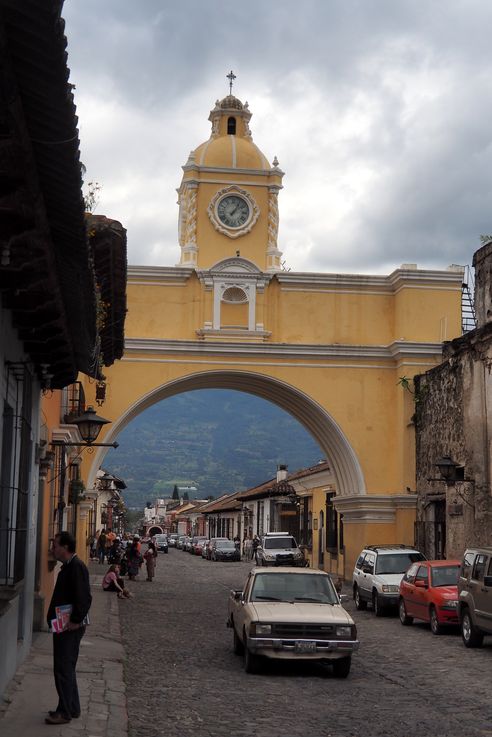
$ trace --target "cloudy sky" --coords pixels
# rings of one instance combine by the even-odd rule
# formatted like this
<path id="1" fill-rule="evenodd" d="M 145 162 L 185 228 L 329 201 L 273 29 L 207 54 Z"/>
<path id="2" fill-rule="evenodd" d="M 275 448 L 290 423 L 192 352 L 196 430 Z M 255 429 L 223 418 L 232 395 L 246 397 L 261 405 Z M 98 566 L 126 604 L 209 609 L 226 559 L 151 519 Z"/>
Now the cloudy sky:
<path id="1" fill-rule="evenodd" d="M 130 264 L 175 265 L 178 261 L 176 192 L 189 151 L 210 137 L 208 115 L 216 100 L 228 94 L 227 72 L 232 68 L 237 76 L 233 92 L 251 106 L 253 139 L 271 161 L 276 154 L 286 175 L 280 198 L 280 247 L 291 270 L 360 273 L 388 273 L 403 263 L 415 263 L 424 268 L 444 268 L 450 264 L 469 264 L 483 234 L 492 232 L 492 54 L 490 50 L 491 0 L 250 0 L 66 0 L 64 10 L 71 76 L 78 110 L 82 159 L 87 169 L 87 180 L 103 185 L 97 212 L 120 220 L 127 229 Z"/>

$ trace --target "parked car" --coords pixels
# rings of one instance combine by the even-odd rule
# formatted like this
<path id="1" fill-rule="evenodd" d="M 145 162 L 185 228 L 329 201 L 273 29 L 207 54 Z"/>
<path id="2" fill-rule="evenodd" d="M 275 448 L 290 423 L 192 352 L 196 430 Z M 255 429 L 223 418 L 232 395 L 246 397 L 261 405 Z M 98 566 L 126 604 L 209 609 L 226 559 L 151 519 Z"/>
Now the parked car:
<path id="1" fill-rule="evenodd" d="M 368 602 L 372 604 L 376 616 L 380 616 L 389 608 L 397 608 L 399 600 L 400 583 L 405 572 L 412 563 L 425 560 L 425 556 L 414 548 L 404 545 L 370 545 L 362 550 L 357 560 L 354 568 L 352 585 L 355 604 L 358 610 L 366 609 Z"/>
<path id="2" fill-rule="evenodd" d="M 212 543 L 211 554 L 211 560 L 216 561 L 223 561 L 228 560 L 237 561 L 241 560 L 240 552 L 233 541 L 226 539 L 228 540 L 216 540 Z"/>
<path id="3" fill-rule="evenodd" d="M 484 635 L 492 635 L 492 547 L 477 548 L 466 549 L 463 557 L 458 582 L 458 614 L 461 626 L 462 639 L 465 646 L 470 648 L 482 646 Z"/>
<path id="4" fill-rule="evenodd" d="M 168 539 L 166 534 L 156 534 L 154 537 L 155 543 L 157 550 L 168 554 Z"/>
<path id="5" fill-rule="evenodd" d="M 184 544 L 186 537 L 185 535 L 179 535 L 176 544 L 177 549 L 182 550 L 184 549 Z"/>
<path id="6" fill-rule="evenodd" d="M 191 548 L 190 553 L 196 555 L 201 555 L 202 547 L 207 540 L 207 538 L 203 536 L 194 536 L 191 541 Z"/>
<path id="7" fill-rule="evenodd" d="M 304 557 L 302 551 L 300 550 L 294 537 L 286 532 L 270 532 L 263 536 L 257 549 L 257 555 L 258 565 L 265 566 L 277 566 L 281 565 L 294 566 L 304 566 Z"/>
<path id="8" fill-rule="evenodd" d="M 323 571 L 312 569 L 288 568 L 272 568 L 266 569 L 255 567 L 249 574 L 243 589 L 230 593 L 228 624 L 233 630 L 233 646 L 235 654 L 244 654 L 244 665 L 246 672 L 252 673 L 260 671 L 263 658 L 323 661 L 332 664 L 335 676 L 345 678 L 349 675 L 352 654 L 359 648 L 356 627 L 351 617 L 343 608 L 330 576 Z"/>
<path id="9" fill-rule="evenodd" d="M 402 625 L 411 625 L 414 619 L 430 622 L 431 632 L 436 635 L 441 634 L 445 625 L 458 625 L 458 588 L 457 584 L 460 568 L 460 560 L 435 560 L 413 563 L 405 573 L 400 584 L 399 615 Z"/>
<path id="10" fill-rule="evenodd" d="M 212 537 L 209 541 L 206 551 L 208 561 L 209 560 L 211 560 L 212 549 L 213 545 L 216 541 L 228 541 L 228 538 Z"/>
<path id="11" fill-rule="evenodd" d="M 172 533 L 168 535 L 168 543 L 169 547 L 176 547 L 179 536 L 177 533 Z"/>

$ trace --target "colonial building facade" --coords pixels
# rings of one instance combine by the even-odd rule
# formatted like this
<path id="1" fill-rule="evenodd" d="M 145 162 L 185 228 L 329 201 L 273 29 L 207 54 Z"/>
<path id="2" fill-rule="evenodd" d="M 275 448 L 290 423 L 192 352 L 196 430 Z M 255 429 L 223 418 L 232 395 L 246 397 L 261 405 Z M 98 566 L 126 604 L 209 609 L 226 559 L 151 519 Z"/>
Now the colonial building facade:
<path id="1" fill-rule="evenodd" d="M 332 563 L 349 570 L 362 544 L 377 542 L 414 542 L 415 497 L 415 452 L 412 397 L 399 386 L 399 378 L 424 372 L 440 361 L 442 341 L 460 335 L 462 270 L 456 268 L 428 271 L 407 264 L 385 276 L 291 272 L 282 270 L 278 212 L 284 173 L 275 157 L 271 163 L 252 140 L 250 107 L 231 94 L 216 103 L 209 115 L 210 137 L 192 150 L 185 163 L 179 190 L 178 266 L 130 266 L 128 276 L 128 309 L 123 360 L 107 371 L 111 389 L 103 411 L 111 422 L 104 439 L 110 442 L 136 416 L 151 405 L 172 395 L 200 388 L 228 388 L 250 393 L 272 401 L 296 417 L 313 435 L 330 467 L 330 508 L 344 517 L 344 556 Z M 89 487 L 105 456 L 102 449 L 83 467 Z"/>
<path id="2" fill-rule="evenodd" d="M 487 243 L 475 253 L 474 260 L 476 278 L 475 301 L 477 328 L 458 338 L 445 344 L 441 364 L 415 379 L 415 417 L 416 433 L 418 510 L 417 521 L 417 538 L 420 548 L 431 558 L 459 558 L 467 545 L 490 545 L 492 530 L 492 485 L 491 481 L 492 403 L 492 241 Z M 445 477 L 440 473 L 439 466 L 444 470 Z"/>

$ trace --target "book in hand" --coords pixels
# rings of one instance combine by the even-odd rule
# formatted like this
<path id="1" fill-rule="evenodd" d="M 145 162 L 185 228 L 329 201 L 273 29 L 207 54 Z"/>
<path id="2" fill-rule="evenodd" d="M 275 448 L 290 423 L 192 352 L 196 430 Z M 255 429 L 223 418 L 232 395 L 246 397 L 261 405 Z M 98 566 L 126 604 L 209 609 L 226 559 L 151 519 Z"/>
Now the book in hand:
<path id="1" fill-rule="evenodd" d="M 55 633 L 60 633 L 66 631 L 68 628 L 72 611 L 72 605 L 68 604 L 55 607 L 55 611 L 56 617 L 51 620 L 51 630 Z M 81 626 L 85 626 L 89 624 L 89 618 L 87 614 L 81 623 Z"/>

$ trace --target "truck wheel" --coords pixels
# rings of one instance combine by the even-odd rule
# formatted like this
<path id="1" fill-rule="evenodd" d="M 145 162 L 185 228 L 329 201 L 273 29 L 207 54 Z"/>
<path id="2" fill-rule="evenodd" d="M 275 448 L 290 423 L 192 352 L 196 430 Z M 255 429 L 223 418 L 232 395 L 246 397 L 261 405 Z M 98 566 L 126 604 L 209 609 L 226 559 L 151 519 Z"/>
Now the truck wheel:
<path id="1" fill-rule="evenodd" d="M 247 646 L 247 641 L 246 634 L 244 631 L 244 638 L 243 642 L 244 652 L 244 668 L 246 673 L 253 674 L 259 673 L 260 669 L 260 660 L 258 656 L 250 651 Z"/>
<path id="2" fill-rule="evenodd" d="M 351 667 L 351 656 L 345 657 L 333 661 L 333 672 L 336 678 L 345 678 L 349 675 Z"/>
<path id="3" fill-rule="evenodd" d="M 483 635 L 474 626 L 468 609 L 465 609 L 461 618 L 461 629 L 463 642 L 466 647 L 470 648 L 481 647 L 483 643 Z"/>
<path id="4" fill-rule="evenodd" d="M 234 624 L 232 621 L 233 631 L 233 650 L 236 655 L 242 655 L 244 651 L 244 647 L 242 642 L 238 636 L 235 629 Z"/>
<path id="5" fill-rule="evenodd" d="M 355 585 L 354 588 L 354 597 L 355 605 L 356 609 L 360 611 L 362 610 L 366 610 L 367 606 L 367 602 L 366 601 L 361 599 L 359 589 L 357 585 Z"/>

